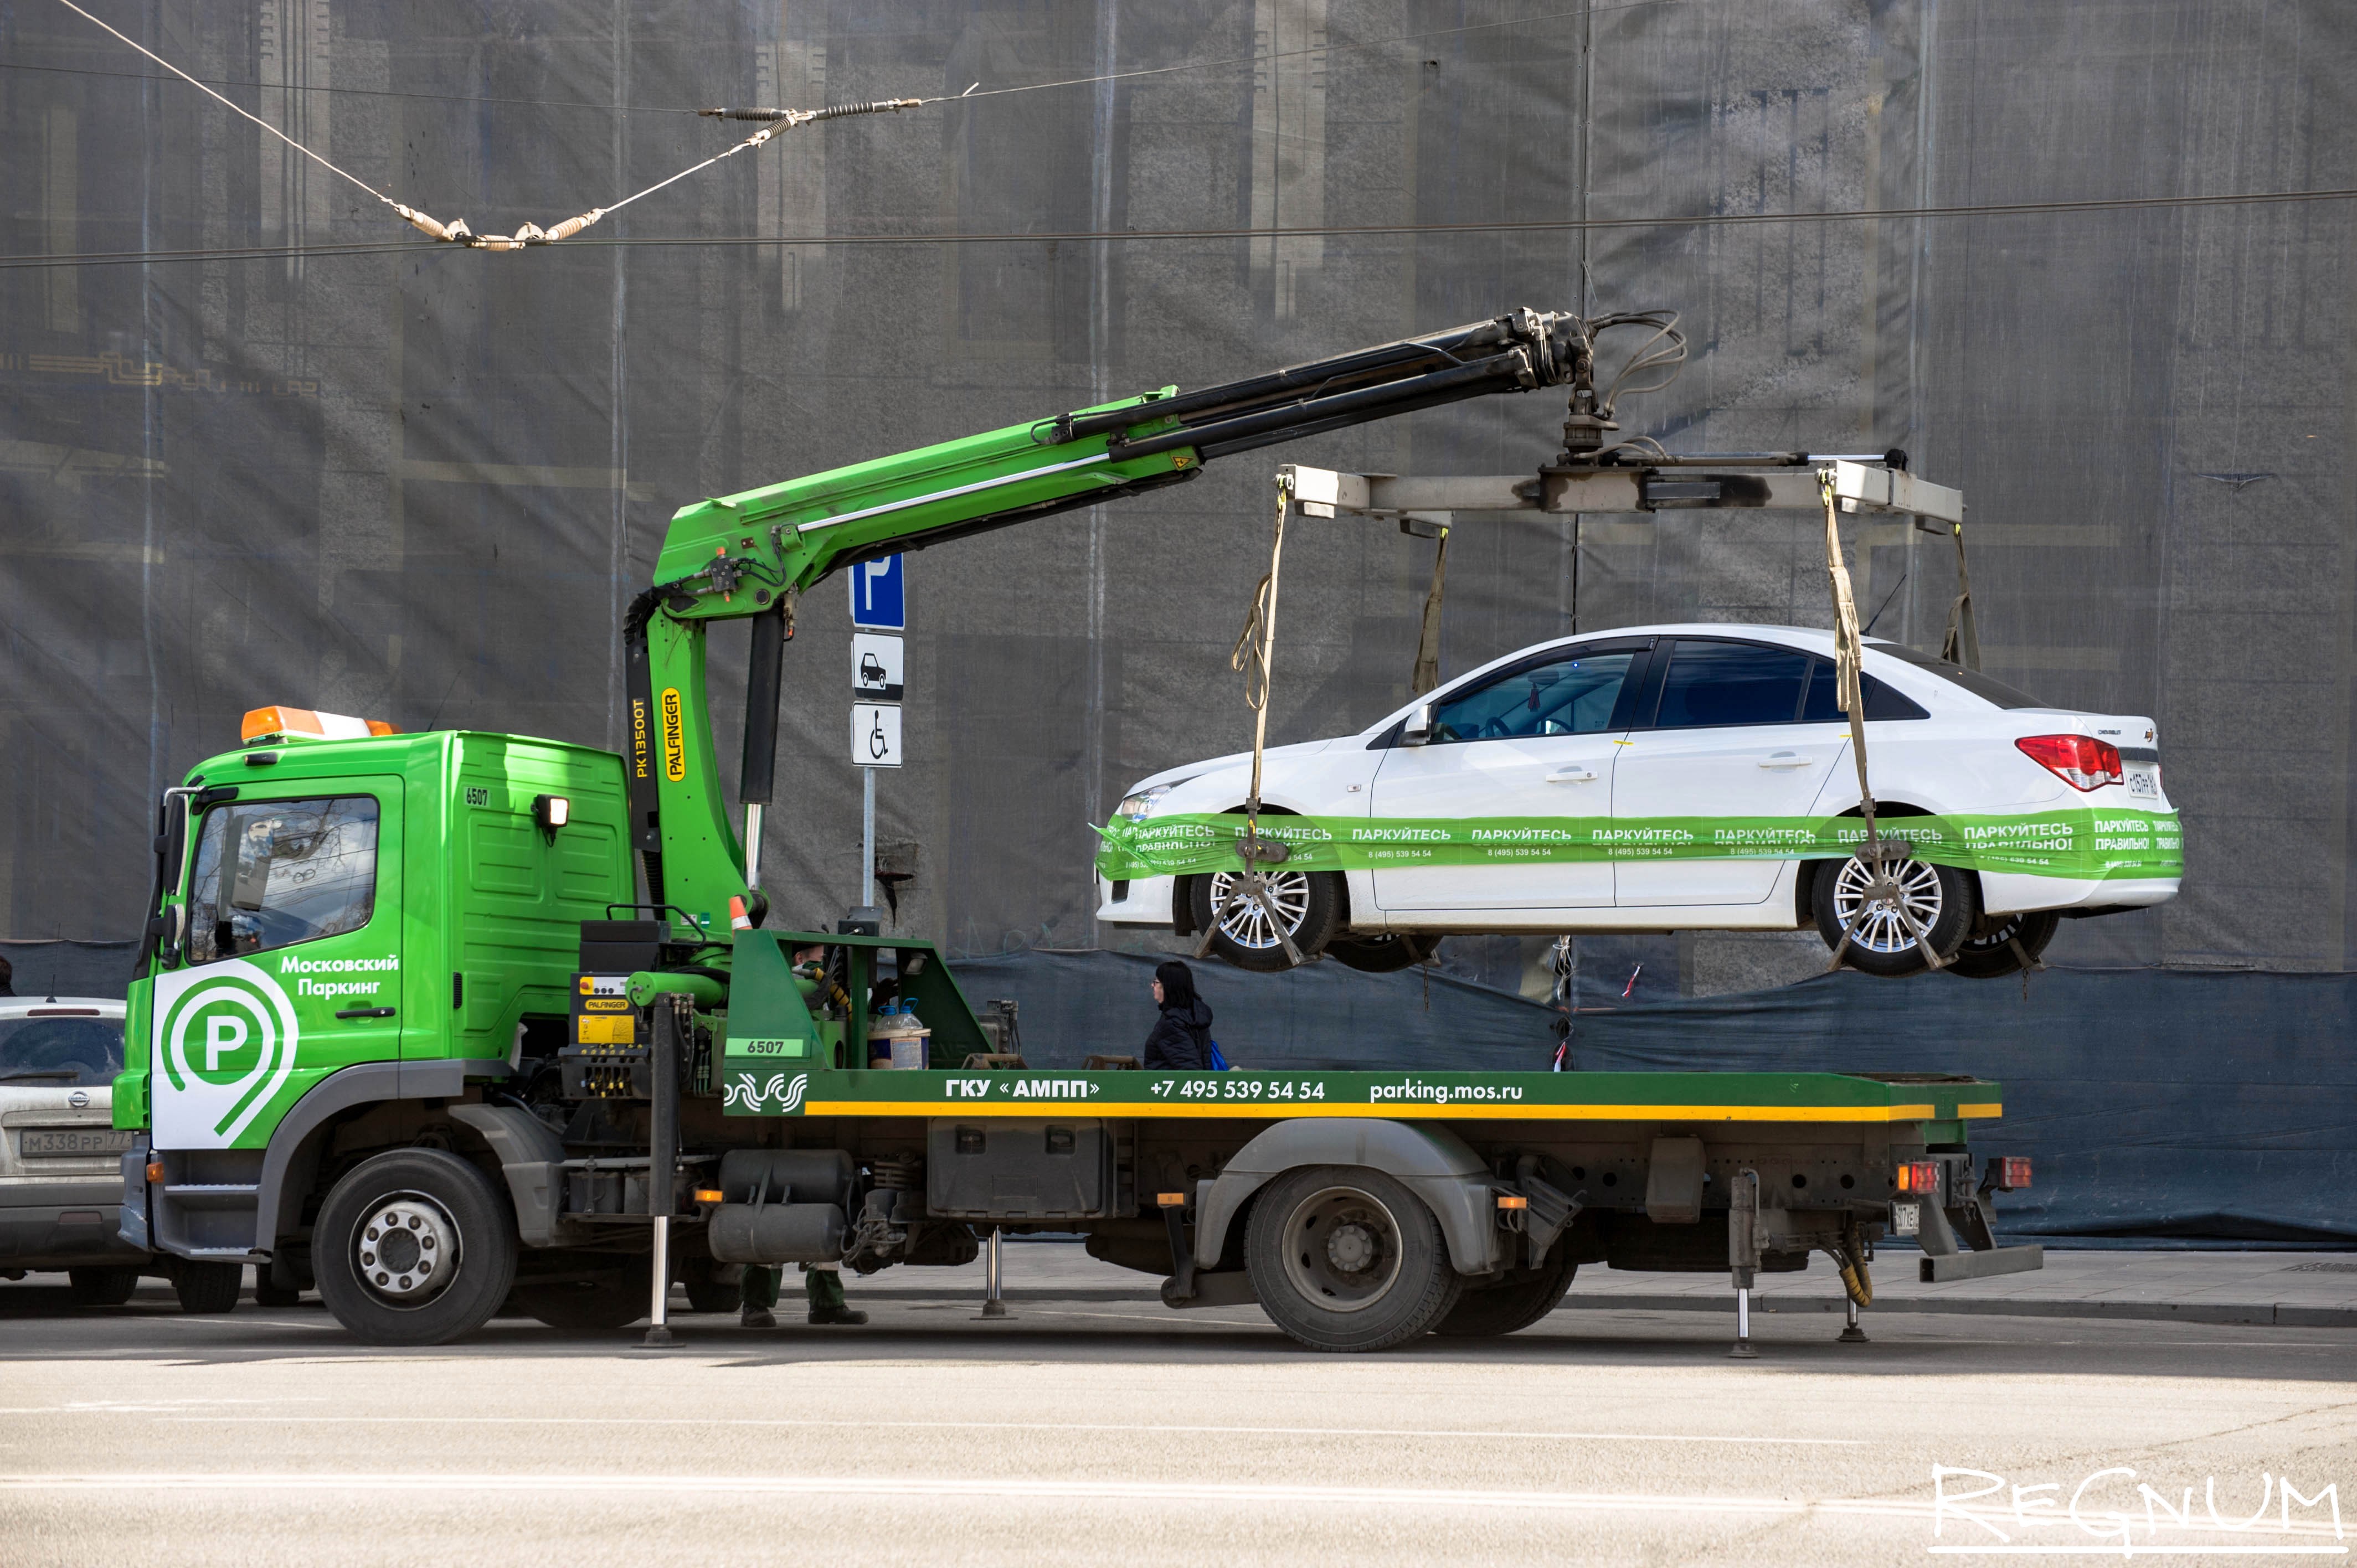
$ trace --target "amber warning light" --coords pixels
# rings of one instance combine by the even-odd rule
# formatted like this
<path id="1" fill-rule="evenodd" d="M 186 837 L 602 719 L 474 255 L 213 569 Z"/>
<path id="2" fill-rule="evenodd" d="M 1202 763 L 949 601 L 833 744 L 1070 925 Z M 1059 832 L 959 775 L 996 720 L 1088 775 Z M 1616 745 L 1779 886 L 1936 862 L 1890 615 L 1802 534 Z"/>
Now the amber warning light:
<path id="1" fill-rule="evenodd" d="M 388 722 L 275 705 L 253 709 L 245 714 L 242 726 L 242 740 L 248 742 L 272 738 L 298 739 L 355 739 L 401 734 Z"/>

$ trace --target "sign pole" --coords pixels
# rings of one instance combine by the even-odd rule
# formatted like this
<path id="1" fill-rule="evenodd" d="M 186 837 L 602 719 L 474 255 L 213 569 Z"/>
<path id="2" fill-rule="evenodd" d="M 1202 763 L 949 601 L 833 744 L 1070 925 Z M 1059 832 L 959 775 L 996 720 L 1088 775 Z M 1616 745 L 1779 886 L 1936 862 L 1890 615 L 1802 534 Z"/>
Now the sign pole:
<path id="1" fill-rule="evenodd" d="M 873 908 L 876 905 L 875 866 L 876 863 L 876 768 L 865 766 L 861 770 L 863 774 L 862 892 L 860 903 L 864 908 Z"/>

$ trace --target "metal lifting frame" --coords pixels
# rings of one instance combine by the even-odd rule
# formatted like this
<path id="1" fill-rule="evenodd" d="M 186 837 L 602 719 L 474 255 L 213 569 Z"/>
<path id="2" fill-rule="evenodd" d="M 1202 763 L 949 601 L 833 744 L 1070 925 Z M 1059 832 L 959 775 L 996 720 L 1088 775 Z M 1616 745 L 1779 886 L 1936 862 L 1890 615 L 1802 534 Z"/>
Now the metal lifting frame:
<path id="1" fill-rule="evenodd" d="M 1923 532 L 1948 534 L 1955 542 L 1960 591 L 1951 608 L 1943 656 L 1978 668 L 1979 650 L 1962 537 L 1964 506 L 1961 492 L 1907 473 L 1903 452 L 1875 457 L 1789 452 L 1649 456 L 1638 461 L 1581 461 L 1569 442 L 1561 466 L 1544 467 L 1534 476 L 1416 477 L 1349 473 L 1287 464 L 1277 470 L 1280 545 L 1287 500 L 1306 516 L 1329 518 L 1343 514 L 1395 519 L 1404 532 L 1445 542 L 1448 530 L 1465 514 L 1652 513 L 1664 510 L 1822 510 L 1835 634 L 1839 704 L 1848 720 L 1865 832 L 1858 853 L 1871 876 L 1860 910 L 1886 902 L 1934 971 L 1944 963 L 1905 907 L 1893 870 L 1913 855 L 1912 844 L 1879 835 L 1868 773 L 1859 663 L 1863 645 L 1837 527 L 1841 513 L 1907 515 Z M 1232 896 L 1266 905 L 1259 861 L 1269 857 L 1252 831 L 1243 849 L 1246 868 Z M 1416 670 L 1437 669 L 1438 565 Z M 1267 649 L 1259 649 L 1259 702 L 1266 703 Z M 1840 967 L 1856 931 L 1847 926 L 1829 966 Z M 1261 742 L 1255 732 L 1253 809 L 1256 814 Z M 1633 450 L 1626 444 L 1597 457 L 1609 458 Z"/>

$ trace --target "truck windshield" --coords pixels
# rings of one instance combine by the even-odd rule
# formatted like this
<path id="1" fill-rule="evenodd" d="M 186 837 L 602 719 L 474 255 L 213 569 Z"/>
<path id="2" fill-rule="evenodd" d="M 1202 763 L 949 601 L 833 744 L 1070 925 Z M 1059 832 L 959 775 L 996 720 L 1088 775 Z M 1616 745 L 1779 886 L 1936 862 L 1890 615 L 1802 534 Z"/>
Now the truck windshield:
<path id="1" fill-rule="evenodd" d="M 1998 707 L 2006 709 L 2050 709 L 2050 704 L 1983 673 L 1924 653 L 1906 645 L 1869 639 L 1864 647 L 1937 675 Z"/>
<path id="2" fill-rule="evenodd" d="M 188 959 L 198 964 L 357 930 L 366 925 L 372 910 L 380 810 L 374 798 L 361 796 L 275 801 L 243 801 L 213 807 L 205 816 L 189 890 Z"/>
<path id="3" fill-rule="evenodd" d="M 76 1015 L 0 1018 L 0 1085 L 13 1080 L 22 1086 L 70 1087 L 109 1083 L 123 1069 L 123 1022 L 89 1013 Z"/>

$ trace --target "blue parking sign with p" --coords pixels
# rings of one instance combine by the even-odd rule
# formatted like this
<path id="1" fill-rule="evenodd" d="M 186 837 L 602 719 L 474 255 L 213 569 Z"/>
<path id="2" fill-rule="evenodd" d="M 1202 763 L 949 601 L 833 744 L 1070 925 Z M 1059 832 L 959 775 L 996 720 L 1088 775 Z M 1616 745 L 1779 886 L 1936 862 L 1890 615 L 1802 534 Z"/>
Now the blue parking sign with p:
<path id="1" fill-rule="evenodd" d="M 900 630 L 906 627 L 904 556 L 897 553 L 853 565 L 849 574 L 853 625 L 859 628 Z"/>

